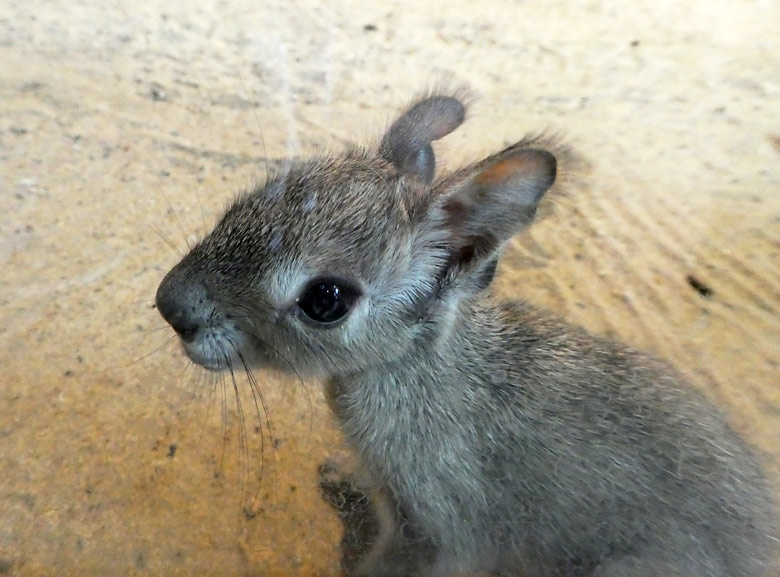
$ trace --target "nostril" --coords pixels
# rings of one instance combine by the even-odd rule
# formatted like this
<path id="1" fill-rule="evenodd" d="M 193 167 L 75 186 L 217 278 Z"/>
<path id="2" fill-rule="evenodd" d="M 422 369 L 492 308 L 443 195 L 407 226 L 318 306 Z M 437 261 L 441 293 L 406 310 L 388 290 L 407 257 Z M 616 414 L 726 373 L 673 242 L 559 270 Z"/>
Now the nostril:
<path id="1" fill-rule="evenodd" d="M 171 326 L 181 339 L 188 343 L 194 340 L 200 324 L 193 314 L 187 314 L 187 308 L 174 299 L 158 299 L 157 307 L 161 315 Z"/>
<path id="2" fill-rule="evenodd" d="M 194 341 L 200 328 L 204 322 L 200 313 L 204 306 L 205 296 L 205 289 L 202 285 L 182 279 L 180 275 L 176 274 L 174 269 L 163 281 L 158 289 L 156 296 L 156 303 L 159 313 L 170 325 L 183 341 L 189 343 Z"/>
<path id="3" fill-rule="evenodd" d="M 199 325 L 195 323 L 184 325 L 186 324 L 175 324 L 171 323 L 172 327 L 182 340 L 186 342 L 191 342 L 195 339 L 199 326 Z"/>

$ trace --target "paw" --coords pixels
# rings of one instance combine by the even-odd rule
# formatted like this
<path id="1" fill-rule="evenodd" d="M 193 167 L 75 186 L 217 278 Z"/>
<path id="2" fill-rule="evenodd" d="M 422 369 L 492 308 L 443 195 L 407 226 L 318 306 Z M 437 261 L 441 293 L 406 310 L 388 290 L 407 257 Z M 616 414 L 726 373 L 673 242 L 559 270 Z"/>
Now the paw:
<path id="1" fill-rule="evenodd" d="M 319 488 L 324 500 L 335 509 L 342 522 L 344 530 L 342 541 L 342 568 L 349 577 L 360 575 L 361 571 L 358 568 L 368 552 L 372 549 L 379 533 L 379 524 L 368 490 L 356 480 L 357 476 L 350 461 L 338 458 L 330 458 L 318 468 Z"/>
<path id="2" fill-rule="evenodd" d="M 334 459 L 329 459 L 318 468 L 319 485 L 320 491 L 325 501 L 337 510 L 340 516 L 350 515 L 355 508 L 365 510 L 368 506 L 368 494 L 358 486 L 352 473 L 346 473 L 340 462 Z"/>

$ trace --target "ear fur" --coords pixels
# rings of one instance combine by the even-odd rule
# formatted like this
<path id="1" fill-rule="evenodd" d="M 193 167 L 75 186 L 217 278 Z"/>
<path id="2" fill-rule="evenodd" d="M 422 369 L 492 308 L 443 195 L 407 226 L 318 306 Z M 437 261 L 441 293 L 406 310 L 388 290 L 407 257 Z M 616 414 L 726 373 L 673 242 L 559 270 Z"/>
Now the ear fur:
<path id="1" fill-rule="evenodd" d="M 465 107 L 460 100 L 451 96 L 431 95 L 414 104 L 391 125 L 380 143 L 379 152 L 382 157 L 393 164 L 401 174 L 412 175 L 420 179 L 423 183 L 431 184 L 435 171 L 435 157 L 430 143 L 445 136 L 461 125 L 465 118 Z"/>
<path id="2" fill-rule="evenodd" d="M 555 156 L 546 150 L 530 147 L 525 143 L 518 143 L 476 164 L 455 173 L 436 187 L 434 202 L 441 212 L 442 223 L 451 255 L 447 277 L 469 293 L 479 292 L 491 280 L 498 254 L 503 244 L 533 221 L 539 202 L 556 179 L 557 163 Z"/>

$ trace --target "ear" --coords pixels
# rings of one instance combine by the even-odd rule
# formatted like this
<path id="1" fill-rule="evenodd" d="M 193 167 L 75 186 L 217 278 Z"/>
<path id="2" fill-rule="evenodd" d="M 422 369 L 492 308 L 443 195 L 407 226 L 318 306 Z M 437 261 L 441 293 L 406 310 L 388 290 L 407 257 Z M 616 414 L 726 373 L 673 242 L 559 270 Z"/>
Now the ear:
<path id="1" fill-rule="evenodd" d="M 430 143 L 447 135 L 461 125 L 465 117 L 465 108 L 461 101 L 451 96 L 434 95 L 426 98 L 413 105 L 391 125 L 381 142 L 379 150 L 381 156 L 393 164 L 400 173 L 414 175 L 428 185 L 432 181 L 435 170 L 435 157 Z"/>
<path id="2" fill-rule="evenodd" d="M 434 202 L 441 211 L 441 221 L 451 256 L 445 278 L 472 294 L 484 288 L 486 279 L 491 279 L 499 252 L 504 243 L 531 223 L 535 215 L 539 201 L 555 180 L 557 168 L 556 157 L 546 150 L 530 148 L 521 143 L 505 150 L 483 161 L 456 173 L 437 186 L 435 192 L 437 198 Z"/>

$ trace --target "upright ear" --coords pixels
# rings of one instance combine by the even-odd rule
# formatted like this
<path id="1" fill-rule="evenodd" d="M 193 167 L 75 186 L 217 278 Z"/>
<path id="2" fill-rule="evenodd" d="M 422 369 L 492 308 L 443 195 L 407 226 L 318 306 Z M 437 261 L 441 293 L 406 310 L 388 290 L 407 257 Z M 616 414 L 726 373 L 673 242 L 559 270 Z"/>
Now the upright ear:
<path id="1" fill-rule="evenodd" d="M 465 106 L 457 99 L 450 96 L 434 95 L 426 98 L 413 105 L 391 125 L 381 142 L 379 151 L 381 156 L 393 164 L 400 173 L 414 175 L 428 185 L 433 179 L 435 168 L 435 157 L 430 143 L 445 136 L 461 125 L 465 117 Z"/>
<path id="2" fill-rule="evenodd" d="M 440 217 L 451 253 L 447 278 L 469 293 L 477 292 L 490 283 L 501 246 L 513 236 L 528 226 L 534 218 L 539 201 L 556 179 L 557 164 L 555 156 L 546 150 L 526 147 L 522 142 L 470 167 L 457 172 L 437 186 L 435 203 L 441 211 Z"/>

